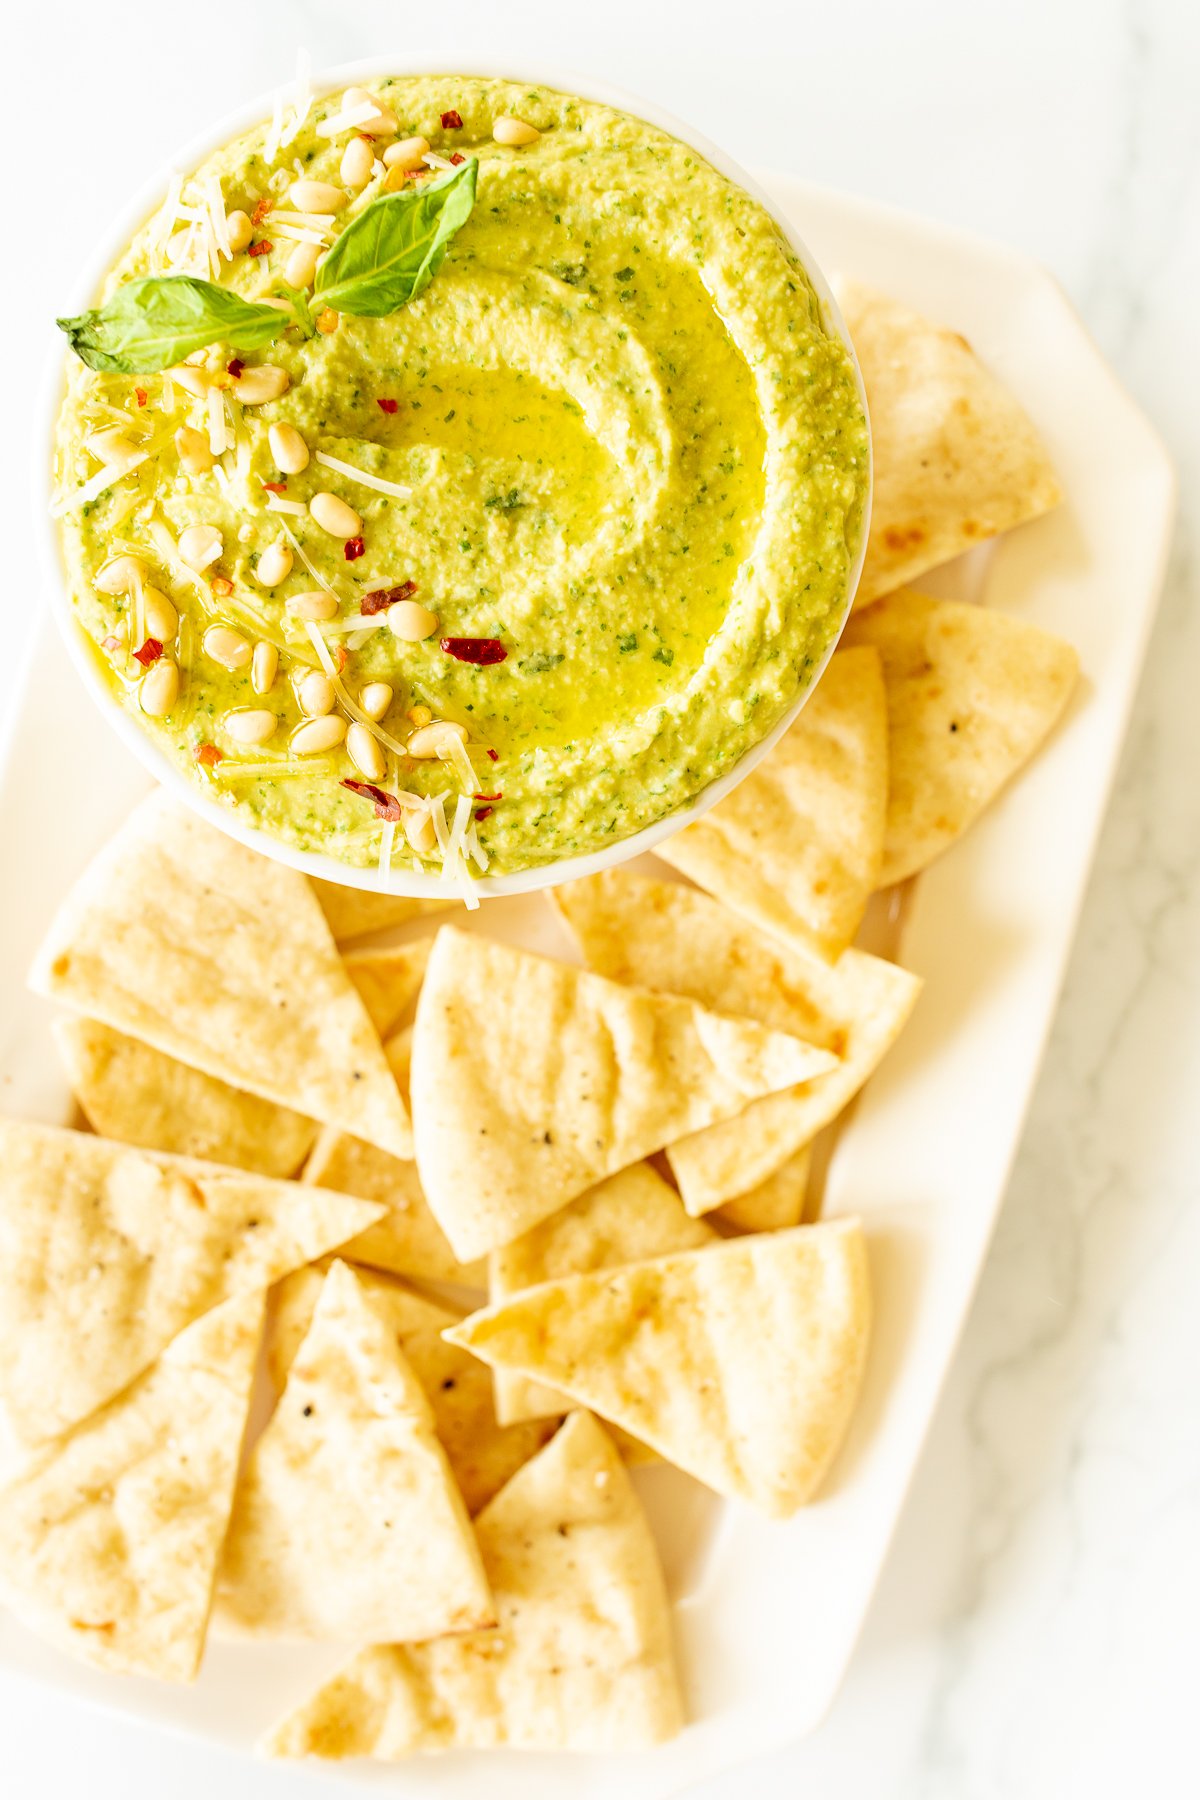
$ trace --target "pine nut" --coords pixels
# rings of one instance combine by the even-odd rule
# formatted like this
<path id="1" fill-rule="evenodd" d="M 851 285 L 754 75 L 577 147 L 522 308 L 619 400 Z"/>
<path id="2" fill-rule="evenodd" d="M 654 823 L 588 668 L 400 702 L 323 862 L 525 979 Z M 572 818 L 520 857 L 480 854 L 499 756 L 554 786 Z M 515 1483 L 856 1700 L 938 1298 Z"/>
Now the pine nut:
<path id="1" fill-rule="evenodd" d="M 246 369 L 232 384 L 232 392 L 240 403 L 247 406 L 257 406 L 280 398 L 290 386 L 290 378 L 286 370 L 275 365 L 265 364 Z"/>
<path id="2" fill-rule="evenodd" d="M 270 545 L 260 554 L 255 571 L 256 580 L 263 586 L 269 589 L 277 587 L 291 572 L 294 560 L 292 550 L 285 542 L 277 541 Z"/>
<path id="3" fill-rule="evenodd" d="M 207 369 L 201 368 L 186 364 L 182 364 L 167 369 L 164 374 L 194 397 L 205 398 L 214 380 Z"/>
<path id="4" fill-rule="evenodd" d="M 203 638 L 203 646 L 207 655 L 231 672 L 245 668 L 251 662 L 252 649 L 248 640 L 232 628 L 221 626 L 213 626 L 208 629 Z"/>
<path id="5" fill-rule="evenodd" d="M 371 178 L 374 161 L 374 153 L 371 145 L 363 138 L 355 136 L 349 140 L 342 155 L 339 173 L 344 186 L 356 191 L 364 188 Z"/>
<path id="6" fill-rule="evenodd" d="M 382 719 L 391 705 L 393 698 L 393 690 L 390 685 L 384 682 L 376 682 L 365 685 L 359 695 L 359 704 L 368 717 L 374 721 L 378 721 Z"/>
<path id="7" fill-rule="evenodd" d="M 245 210 L 235 209 L 226 215 L 226 233 L 231 251 L 235 254 L 241 253 L 247 249 L 253 237 L 253 222 Z"/>
<path id="8" fill-rule="evenodd" d="M 93 585 L 101 593 L 108 595 L 117 595 L 131 592 L 139 582 L 143 584 L 148 582 L 150 573 L 148 566 L 141 558 L 131 555 L 121 555 L 108 562 L 95 576 Z"/>
<path id="9" fill-rule="evenodd" d="M 138 445 L 119 427 L 114 426 L 90 435 L 85 442 L 86 449 L 104 465 L 117 471 L 125 470 L 140 453 Z"/>
<path id="10" fill-rule="evenodd" d="M 174 433 L 174 444 L 182 466 L 191 476 L 198 476 L 208 472 L 213 467 L 214 459 L 207 435 L 191 426 L 182 426 Z"/>
<path id="11" fill-rule="evenodd" d="M 219 559 L 223 550 L 223 538 L 219 529 L 211 524 L 197 524 L 185 528 L 178 539 L 178 553 L 181 560 L 195 572 L 200 572 Z"/>
<path id="12" fill-rule="evenodd" d="M 178 629 L 178 613 L 173 603 L 160 591 L 148 586 L 143 592 L 144 615 L 147 634 L 165 645 L 173 640 Z"/>
<path id="13" fill-rule="evenodd" d="M 348 109 L 370 104 L 375 110 L 374 117 L 363 122 L 356 129 L 375 137 L 394 135 L 398 127 L 398 121 L 394 112 L 365 88 L 356 86 L 347 89 L 343 97 L 343 104 Z"/>
<path id="14" fill-rule="evenodd" d="M 289 254 L 284 271 L 287 284 L 298 289 L 307 289 L 314 280 L 320 251 L 317 245 L 299 242 Z"/>
<path id="15" fill-rule="evenodd" d="M 297 428 L 288 423 L 275 423 L 270 426 L 268 433 L 268 442 L 274 465 L 281 473 L 296 474 L 301 472 L 308 466 L 310 455 L 307 443 Z"/>
<path id="16" fill-rule="evenodd" d="M 386 772 L 386 762 L 382 748 L 377 739 L 360 723 L 356 721 L 349 725 L 346 736 L 346 746 L 352 761 L 366 779 L 375 782 L 382 780 Z"/>
<path id="17" fill-rule="evenodd" d="M 403 818 L 403 826 L 405 837 L 410 847 L 417 853 L 426 853 L 433 850 L 436 844 L 436 831 L 431 814 L 422 810 L 406 809 Z"/>
<path id="18" fill-rule="evenodd" d="M 225 731 L 234 742 L 245 745 L 258 745 L 266 742 L 273 734 L 277 727 L 278 721 L 276 714 L 268 709 L 246 709 L 228 713 L 223 721 Z"/>
<path id="19" fill-rule="evenodd" d="M 329 534 L 338 538 L 348 540 L 361 534 L 363 522 L 359 514 L 337 495 L 327 491 L 322 491 L 313 496 L 309 503 L 309 512 L 316 523 Z"/>
<path id="20" fill-rule="evenodd" d="M 314 590 L 290 597 L 285 603 L 285 610 L 290 617 L 304 621 L 322 621 L 334 617 L 338 610 L 338 601 L 334 595 L 324 590 Z"/>
<path id="21" fill-rule="evenodd" d="M 389 170 L 407 171 L 422 166 L 424 157 L 430 153 L 430 142 L 422 135 L 407 138 L 389 146 L 383 153 L 382 159 Z"/>
<path id="22" fill-rule="evenodd" d="M 540 136 L 539 130 L 527 122 L 510 116 L 502 116 L 494 122 L 492 134 L 495 141 L 500 144 L 513 147 L 524 146 L 535 142 Z"/>
<path id="23" fill-rule="evenodd" d="M 142 711 L 148 716 L 155 718 L 165 718 L 171 711 L 178 697 L 180 682 L 178 667 L 172 659 L 164 656 L 154 663 L 141 681 L 139 692 L 139 701 Z"/>
<path id="24" fill-rule="evenodd" d="M 279 654 L 274 644 L 264 640 L 259 642 L 254 649 L 251 668 L 251 680 L 254 691 L 261 696 L 267 694 L 274 684 L 278 670 Z"/>
<path id="25" fill-rule="evenodd" d="M 448 751 L 452 741 L 467 742 L 468 734 L 466 728 L 457 722 L 447 721 L 435 721 L 415 730 L 407 742 L 406 748 L 409 755 L 421 759 L 437 757 L 442 751 Z"/>
<path id="26" fill-rule="evenodd" d="M 336 702 L 336 690 L 327 675 L 315 670 L 305 674 L 298 685 L 297 694 L 302 710 L 311 718 L 322 717 L 331 713 Z"/>
<path id="27" fill-rule="evenodd" d="M 291 741 L 291 747 L 294 753 L 301 755 L 317 754 L 334 748 L 341 744 L 346 734 L 346 720 L 333 714 L 310 719 L 294 732 Z"/>
<path id="28" fill-rule="evenodd" d="M 396 603 L 388 609 L 388 625 L 394 635 L 404 642 L 418 642 L 429 638 L 438 628 L 439 620 L 437 615 L 416 601 L 404 600 Z"/>
<path id="29" fill-rule="evenodd" d="M 330 215 L 339 210 L 346 200 L 346 195 L 343 189 L 330 183 L 301 178 L 290 185 L 289 196 L 294 206 L 300 211 L 315 214 Z"/>

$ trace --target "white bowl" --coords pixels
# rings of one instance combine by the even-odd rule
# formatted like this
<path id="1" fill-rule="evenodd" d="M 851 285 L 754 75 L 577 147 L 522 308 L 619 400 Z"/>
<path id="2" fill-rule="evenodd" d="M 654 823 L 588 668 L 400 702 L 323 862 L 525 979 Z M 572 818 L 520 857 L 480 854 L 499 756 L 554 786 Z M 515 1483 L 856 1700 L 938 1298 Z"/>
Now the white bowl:
<path id="1" fill-rule="evenodd" d="M 181 771 L 113 697 L 69 602 L 57 525 L 49 516 L 54 427 L 64 389 L 62 357 L 54 355 L 40 420 L 40 453 L 34 460 L 37 508 L 46 523 L 41 536 L 52 609 L 69 652 L 87 688 L 117 734 L 155 778 L 210 823 L 251 848 L 310 875 L 351 887 L 409 897 L 444 898 L 448 890 L 439 875 L 394 867 L 385 877 L 373 868 L 352 868 L 328 856 L 299 850 L 244 823 L 210 799 Z M 769 752 L 796 719 L 837 646 L 835 636 L 812 679 L 772 730 L 687 806 L 599 851 L 558 860 L 507 875 L 480 877 L 472 886 L 480 898 L 521 894 L 593 874 L 651 850 L 724 798 Z M 771 216 L 803 265 L 820 300 L 825 323 L 838 334 L 850 354 L 864 412 L 867 399 L 852 344 L 828 282 L 788 220 L 780 214 L 761 187 L 723 150 L 673 115 L 612 86 L 560 69 L 523 66 L 516 78 L 604 104 L 651 123 L 689 145 L 721 173 L 747 191 Z M 64 315 L 92 306 L 103 279 L 139 227 L 161 205 L 173 169 L 191 170 L 207 155 L 270 116 L 273 96 L 268 95 L 229 115 L 177 153 L 120 214 L 95 256 L 86 264 L 74 294 L 65 297 Z M 372 58 L 314 74 L 311 86 L 319 94 L 379 76 L 457 74 L 486 79 L 514 79 L 514 71 L 495 64 L 464 64 L 458 56 L 413 64 L 403 59 Z M 843 628 L 861 574 L 870 519 L 871 471 L 869 467 L 860 541 L 847 586 Z"/>

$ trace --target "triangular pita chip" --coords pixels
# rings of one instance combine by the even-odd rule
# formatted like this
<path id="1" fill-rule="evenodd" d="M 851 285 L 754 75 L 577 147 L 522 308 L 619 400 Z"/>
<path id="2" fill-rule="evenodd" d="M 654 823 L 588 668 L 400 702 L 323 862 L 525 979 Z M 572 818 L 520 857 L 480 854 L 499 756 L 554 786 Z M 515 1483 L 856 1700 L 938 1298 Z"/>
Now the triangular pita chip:
<path id="1" fill-rule="evenodd" d="M 0 1119 L 0 1393 L 16 1436 L 30 1442 L 53 1435 L 88 1414 L 146 1368 L 184 1326 L 238 1292 L 259 1289 L 352 1236 L 377 1214 L 377 1209 L 349 1196 L 271 1180 L 212 1164 L 129 1148 L 89 1134 Z"/>
<path id="2" fill-rule="evenodd" d="M 227 1084 L 101 1022 L 75 1015 L 61 1015 L 51 1025 L 75 1097 L 94 1130 L 102 1136 L 138 1146 L 229 1165 L 272 1178 L 286 1179 L 295 1175 L 314 1145 L 318 1128 L 313 1120 Z"/>
<path id="3" fill-rule="evenodd" d="M 239 1480 L 218 1586 L 217 1619 L 242 1636 L 351 1642 L 409 1641 L 491 1625 L 495 1618 L 479 1552 L 466 1510 L 434 1428 L 426 1397 L 385 1320 L 376 1312 L 347 1263 L 335 1262 L 326 1276 L 310 1329 L 299 1347 L 275 1412 L 252 1448 Z"/>
<path id="4" fill-rule="evenodd" d="M 687 1214 L 677 1193 L 644 1161 L 621 1171 L 582 1195 L 510 1243 L 492 1252 L 489 1261 L 489 1298 L 494 1305 L 521 1290 L 561 1276 L 617 1266 L 717 1241 L 715 1232 Z M 497 1415 L 506 1422 L 565 1413 L 573 1404 L 558 1391 L 505 1372 L 496 1372 Z"/>
<path id="5" fill-rule="evenodd" d="M 649 1445 L 665 1458 L 724 1495 L 744 1498 L 773 1516 L 788 1516 L 815 1493 L 846 1432 L 865 1363 L 870 1307 L 866 1251 L 859 1222 L 846 1220 L 732 1239 L 708 1248 L 544 1284 L 470 1317 L 447 1334 L 492 1365 L 551 1383 Z"/>
<path id="6" fill-rule="evenodd" d="M 908 592 L 891 595 L 850 620 L 847 639 L 875 647 L 882 657 L 887 694 L 891 772 L 881 886 L 900 881 L 926 866 L 964 831 L 1041 744 L 1063 712 L 1078 680 L 1078 659 L 1073 647 L 1027 622 L 985 607 L 938 600 Z"/>
<path id="7" fill-rule="evenodd" d="M 398 897 L 350 887 L 310 877 L 310 883 L 336 941 L 342 943 L 373 933 L 399 926 L 426 914 L 445 910 L 458 902 L 454 899 L 425 899 Z"/>
<path id="8" fill-rule="evenodd" d="M 743 1111 L 751 1100 L 833 1068 L 830 1054 L 749 1021 L 711 1012 L 683 999 L 622 985 L 446 926 L 438 932 L 418 1007 L 413 1044 L 412 1096 L 418 1165 L 426 1198 L 458 1255 L 466 1259 L 511 1240 L 592 1185 L 686 1133 Z"/>
<path id="9" fill-rule="evenodd" d="M 1045 450 L 1029 418 L 1001 382 L 980 362 L 965 338 L 880 294 L 851 284 L 840 301 L 859 361 L 870 409 L 874 469 L 871 526 L 858 599 L 863 604 L 991 537 L 1056 506 L 1063 497 Z"/>
<path id="10" fill-rule="evenodd" d="M 679 993 L 708 1006 L 740 1014 L 817 1044 L 839 1057 L 837 1068 L 803 1085 L 754 1102 L 741 1117 L 670 1144 L 667 1156 L 689 1211 L 699 1215 L 761 1187 L 846 1106 L 899 1035 L 920 990 L 920 980 L 890 962 L 850 949 L 831 967 L 794 952 L 750 927 L 707 896 L 674 882 L 643 880 L 617 869 L 555 889 L 554 902 L 578 940 L 587 963 L 610 978 Z"/>
<path id="11" fill-rule="evenodd" d="M 359 1266 L 354 1272 L 373 1309 L 382 1317 L 427 1396 L 439 1438 L 470 1513 L 475 1514 L 545 1442 L 554 1425 L 545 1419 L 500 1426 L 495 1418 L 492 1372 L 467 1352 L 445 1342 L 441 1334 L 463 1316 L 420 1295 L 393 1278 Z M 319 1265 L 293 1272 L 276 1289 L 268 1345 L 268 1370 L 277 1392 L 282 1390 L 289 1369 L 315 1311 L 325 1272 Z"/>
<path id="12" fill-rule="evenodd" d="M 202 1653 L 217 1566 L 229 1516 L 252 1388 L 265 1299 L 261 1292 L 240 1294 L 194 1323 L 172 1342 L 151 1368 L 98 1411 L 37 1450 L 16 1479 L 0 1491 L 0 1598 L 36 1632 L 103 1668 L 185 1682 L 194 1679 Z"/>
<path id="13" fill-rule="evenodd" d="M 855 649 L 834 655 L 798 719 L 766 758 L 718 805 L 658 847 L 656 853 L 754 924 L 801 951 L 831 961 L 855 936 L 871 892 L 878 884 L 887 800 L 887 713 L 878 659 Z"/>
<path id="14" fill-rule="evenodd" d="M 786 1159 L 773 1173 L 745 1193 L 717 1208 L 713 1216 L 717 1222 L 743 1232 L 759 1232 L 789 1228 L 803 1221 L 811 1164 L 811 1148 L 805 1145 Z"/>
<path id="15" fill-rule="evenodd" d="M 229 838 L 156 789 L 94 860 L 65 901 L 41 948 L 30 977 L 35 990 L 262 1098 L 357 1134 L 397 1154 L 411 1154 L 411 1125 L 364 1007 L 346 972 L 305 877 Z"/>
<path id="16" fill-rule="evenodd" d="M 393 948 L 378 950 L 359 949 L 345 952 L 343 958 L 346 971 L 361 997 L 377 1033 L 385 1040 L 393 1035 L 416 999 L 424 974 L 433 940 L 427 937 Z"/>
<path id="17" fill-rule="evenodd" d="M 480 1287 L 486 1277 L 482 1262 L 459 1263 L 425 1197 L 414 1161 L 396 1158 L 358 1139 L 329 1129 L 320 1136 L 304 1172 L 304 1180 L 380 1203 L 387 1209 L 380 1221 L 343 1248 L 346 1258 L 413 1278 Z M 404 1027 L 384 1047 L 401 1092 L 408 1093 L 413 1035 L 412 1027 Z"/>
<path id="18" fill-rule="evenodd" d="M 499 1630 L 419 1645 L 367 1648 L 274 1731 L 265 1747 L 275 1756 L 398 1760 L 419 1751 L 506 1747 L 525 1750 L 616 1751 L 644 1748 L 674 1736 L 682 1728 L 682 1705 L 673 1656 L 669 1608 L 657 1552 L 644 1514 L 613 1445 L 595 1419 L 576 1412 L 535 1460 L 527 1464 L 478 1517 L 476 1526 L 499 1617 Z"/>

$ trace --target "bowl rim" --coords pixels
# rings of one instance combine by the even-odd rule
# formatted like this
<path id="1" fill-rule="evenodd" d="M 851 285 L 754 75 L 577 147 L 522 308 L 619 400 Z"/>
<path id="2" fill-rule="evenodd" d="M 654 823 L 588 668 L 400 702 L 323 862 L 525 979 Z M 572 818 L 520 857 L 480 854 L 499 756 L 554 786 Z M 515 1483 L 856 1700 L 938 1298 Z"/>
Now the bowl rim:
<path id="1" fill-rule="evenodd" d="M 867 476 L 859 543 L 848 575 L 843 615 L 812 677 L 770 731 L 685 806 L 596 851 L 555 859 L 504 875 L 472 877 L 470 891 L 481 900 L 534 892 L 611 869 L 655 848 L 720 802 L 767 756 L 794 723 L 818 685 L 849 618 L 862 572 L 871 518 L 874 476 L 870 412 L 856 352 L 830 283 L 792 223 L 761 186 L 732 156 L 685 120 L 627 90 L 562 66 L 532 63 L 516 71 L 491 58 L 476 63 L 455 53 L 449 57 L 393 58 L 376 55 L 313 70 L 308 78 L 313 98 L 352 83 L 387 76 L 460 75 L 467 78 L 528 82 L 622 111 L 680 139 L 763 206 L 802 265 L 820 301 L 823 321 L 847 349 L 867 427 Z M 115 699 L 100 670 L 93 647 L 71 607 L 58 523 L 50 514 L 57 417 L 65 389 L 65 357 L 56 342 L 45 374 L 33 468 L 35 511 L 43 523 L 39 534 L 41 568 L 59 633 L 88 693 L 122 741 L 153 778 L 208 822 L 247 847 L 324 882 L 404 898 L 452 901 L 461 895 L 437 873 L 398 868 L 352 867 L 322 852 L 300 850 L 263 829 L 245 823 L 203 792 Z M 207 155 L 269 116 L 275 96 L 283 87 L 252 98 L 182 145 L 143 183 L 84 262 L 65 312 L 87 309 L 123 248 L 163 201 L 172 173 L 192 169 Z"/>

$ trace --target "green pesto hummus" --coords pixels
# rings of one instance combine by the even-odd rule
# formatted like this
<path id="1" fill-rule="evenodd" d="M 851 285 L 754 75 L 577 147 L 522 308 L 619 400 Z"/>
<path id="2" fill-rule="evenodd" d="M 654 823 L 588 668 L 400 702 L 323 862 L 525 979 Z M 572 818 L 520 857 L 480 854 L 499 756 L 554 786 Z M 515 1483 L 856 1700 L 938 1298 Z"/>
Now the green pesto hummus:
<path id="1" fill-rule="evenodd" d="M 316 755 L 296 754 L 300 683 L 323 659 L 287 599 L 328 588 L 338 611 L 315 626 L 349 697 L 384 682 L 394 695 L 382 718 L 385 791 L 444 798 L 447 819 L 472 778 L 477 865 L 496 875 L 603 848 L 687 804 L 768 732 L 808 682 L 842 621 L 867 491 L 868 437 L 849 355 L 825 325 L 808 277 L 761 206 L 682 143 L 636 119 L 564 94 L 509 83 L 445 77 L 375 81 L 371 89 L 396 116 L 399 137 L 425 136 L 435 157 L 478 156 L 478 201 L 428 288 L 388 317 L 327 316 L 309 340 L 293 332 L 241 361 L 286 369 L 288 391 L 262 405 L 227 406 L 229 347 L 200 356 L 218 401 L 158 374 L 97 373 L 72 359 L 57 435 L 57 477 L 73 607 L 120 702 L 214 801 L 286 843 L 358 865 L 441 867 L 436 846 L 419 853 L 343 780 L 364 778 L 344 743 Z M 112 270 L 104 295 L 132 277 L 191 270 L 256 299 L 283 270 L 306 229 L 330 242 L 380 189 L 383 167 L 326 222 L 298 226 L 289 187 L 298 177 L 336 184 L 351 130 L 320 134 L 342 97 L 316 100 L 293 140 L 276 150 L 265 124 L 210 156 L 146 227 Z M 139 556 L 180 622 L 161 654 L 179 668 L 178 693 L 165 717 L 148 716 L 143 701 L 146 612 L 137 591 L 106 593 L 103 571 L 119 555 Z M 360 617 L 365 592 L 408 583 L 439 623 L 425 641 L 404 641 L 382 613 Z M 253 244 L 214 263 L 194 214 L 219 185 L 219 206 L 256 216 Z M 265 693 L 251 666 L 229 669 L 205 649 L 214 624 L 278 651 L 278 670 Z M 413 760 L 396 752 L 427 717 L 467 728 L 466 758 Z M 116 427 L 149 454 L 97 495 L 96 436 Z M 230 441 L 210 470 L 188 473 L 175 442 L 180 426 L 208 435 L 216 404 Z M 363 520 L 356 558 L 306 511 L 320 491 L 341 497 Z M 267 435 L 276 422 L 296 427 L 312 454 L 302 473 L 279 471 Z M 193 525 L 221 534 L 216 560 L 190 574 L 170 553 Z M 303 552 L 281 584 L 267 589 L 255 569 L 287 527 Z M 270 737 L 253 747 L 234 740 L 229 715 L 253 709 L 277 716 Z M 499 640 L 505 659 L 479 666 L 443 651 L 442 638 Z M 516 148 L 492 140 L 499 116 L 531 122 L 541 136 Z M 318 451 L 412 493 L 383 493 L 317 462 Z"/>

